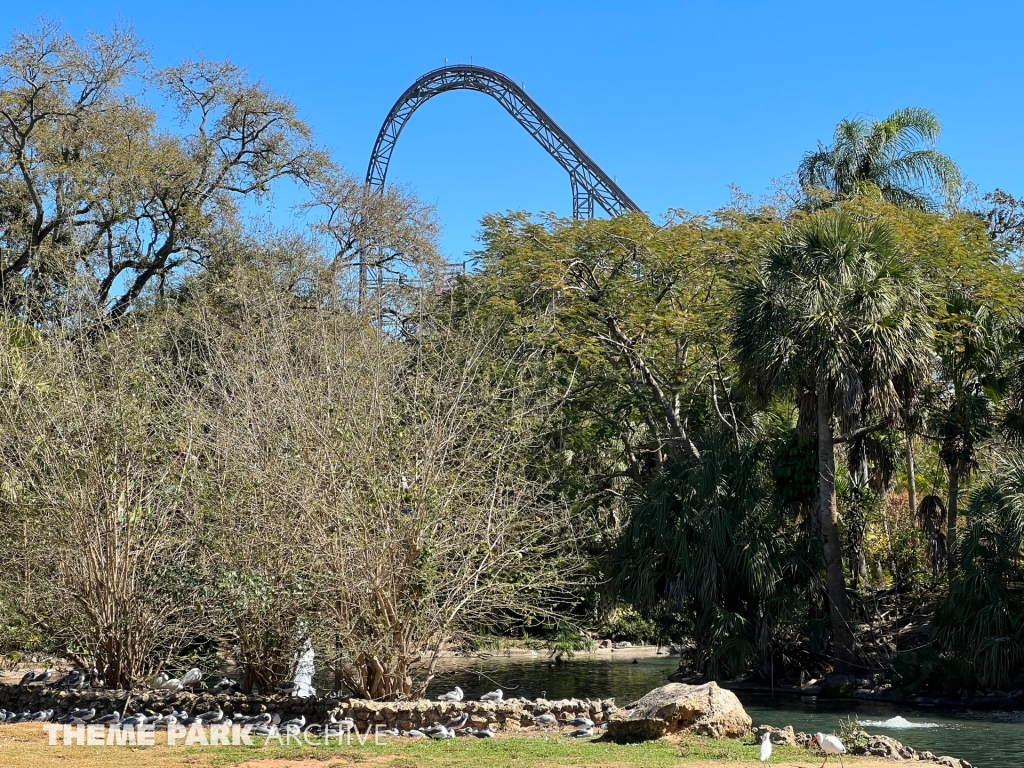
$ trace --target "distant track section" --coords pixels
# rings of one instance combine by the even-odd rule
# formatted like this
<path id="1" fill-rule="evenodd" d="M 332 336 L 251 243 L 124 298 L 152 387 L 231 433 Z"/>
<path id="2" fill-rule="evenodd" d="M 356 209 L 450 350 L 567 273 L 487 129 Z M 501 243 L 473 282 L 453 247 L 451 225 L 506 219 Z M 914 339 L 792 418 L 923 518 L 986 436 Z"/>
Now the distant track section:
<path id="1" fill-rule="evenodd" d="M 440 68 L 422 75 L 405 91 L 392 108 L 380 130 L 368 166 L 366 182 L 371 189 L 383 190 L 391 155 L 402 129 L 415 110 L 433 96 L 452 90 L 475 90 L 491 96 L 506 109 L 569 174 L 572 189 L 574 218 L 593 217 L 595 204 L 612 216 L 641 210 L 628 196 L 522 89 L 506 76 L 494 70 L 472 65 L 454 65 Z"/>

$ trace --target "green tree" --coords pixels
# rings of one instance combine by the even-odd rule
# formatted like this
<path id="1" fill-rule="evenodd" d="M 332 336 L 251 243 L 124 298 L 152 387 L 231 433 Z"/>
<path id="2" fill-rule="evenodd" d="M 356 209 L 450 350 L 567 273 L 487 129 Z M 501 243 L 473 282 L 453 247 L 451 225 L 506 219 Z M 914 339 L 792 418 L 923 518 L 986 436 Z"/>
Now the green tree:
<path id="1" fill-rule="evenodd" d="M 1011 380 L 1006 352 L 1013 339 L 1009 324 L 990 306 L 979 303 L 967 290 L 953 290 L 947 295 L 937 327 L 935 347 L 938 359 L 937 378 L 930 407 L 932 420 L 941 443 L 939 455 L 948 472 L 947 533 L 948 568 L 951 576 L 955 565 L 955 542 L 961 482 L 977 467 L 978 445 L 993 436 L 997 430 L 998 404 L 1009 388 Z"/>
<path id="2" fill-rule="evenodd" d="M 813 393 L 818 457 L 818 497 L 816 506 L 824 552 L 831 619 L 837 655 L 845 663 L 853 659 L 854 647 L 837 522 L 838 516 L 835 483 L 835 445 L 880 427 L 895 417 L 902 394 L 927 372 L 926 349 L 931 332 L 920 275 L 896 243 L 891 231 L 882 225 L 859 223 L 840 209 L 816 213 L 790 227 L 769 242 L 755 271 L 738 284 L 733 346 L 744 378 L 764 401 L 779 392 L 796 393 L 803 389 Z M 836 436 L 834 417 L 846 432 Z"/>
<path id="3" fill-rule="evenodd" d="M 905 108 L 896 111 L 883 120 L 847 119 L 839 123 L 830 146 L 819 144 L 818 150 L 806 154 L 799 167 L 798 176 L 814 207 L 828 205 L 817 190 L 824 190 L 835 200 L 847 198 L 872 185 L 877 187 L 883 199 L 894 204 L 921 210 L 932 210 L 955 195 L 960 186 L 960 172 L 955 162 L 934 148 L 942 127 L 934 113 L 922 108 Z"/>
<path id="4" fill-rule="evenodd" d="M 944 651 L 971 664 L 978 681 L 985 685 L 998 686 L 1006 684 L 1024 665 L 1024 596 L 1020 588 L 1024 580 L 1024 463 L 1018 455 L 1001 463 L 988 480 L 972 492 L 968 500 L 967 525 L 955 547 L 961 575 L 936 611 L 934 637 Z"/>
<path id="5" fill-rule="evenodd" d="M 79 44 L 52 22 L 44 22 L 36 32 L 16 34 L 0 60 L 0 299 L 9 312 L 37 319 L 60 315 L 62 304 L 94 306 L 100 315 L 121 316 L 134 307 L 145 291 L 161 287 L 174 273 L 202 264 L 219 232 L 232 225 L 243 200 L 265 196 L 276 181 L 286 178 L 308 180 L 331 161 L 311 145 L 309 128 L 298 118 L 294 105 L 257 82 L 252 82 L 232 63 L 196 60 L 158 71 L 151 67 L 146 49 L 130 29 L 117 29 Z M 152 87 L 176 113 L 176 131 L 159 124 L 156 110 L 143 100 L 144 86 Z"/>

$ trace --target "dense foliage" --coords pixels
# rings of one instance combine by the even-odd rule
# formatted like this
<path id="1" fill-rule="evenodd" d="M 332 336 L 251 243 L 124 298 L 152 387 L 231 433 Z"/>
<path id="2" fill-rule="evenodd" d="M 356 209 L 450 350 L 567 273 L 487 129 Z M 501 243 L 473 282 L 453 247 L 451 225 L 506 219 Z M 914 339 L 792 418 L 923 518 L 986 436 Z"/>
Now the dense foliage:
<path id="1" fill-rule="evenodd" d="M 970 200 L 955 162 L 938 151 L 939 121 L 927 109 L 902 109 L 882 121 L 846 120 L 827 144 L 794 161 L 796 186 L 757 206 L 744 197 L 709 213 L 571 221 L 519 212 L 484 216 L 476 270 L 446 278 L 430 209 L 397 190 L 373 195 L 329 160 L 292 104 L 229 64 L 199 61 L 154 71 L 143 46 L 127 29 L 79 43 L 48 24 L 17 37 L 0 57 L 0 430 L 0 644 L 4 651 L 40 650 L 99 667 L 108 684 L 136 688 L 164 667 L 238 665 L 245 688 L 268 691 L 294 674 L 298 656 L 311 647 L 335 685 L 374 699 L 421 695 L 441 652 L 498 636 L 542 636 L 560 656 L 588 646 L 592 634 L 678 645 L 685 675 L 795 680 L 839 668 L 878 672 L 910 690 L 963 690 L 1024 683 L 1024 330 L 1019 252 L 1024 240 L 1024 204 L 1001 190 Z M 302 215 L 294 230 L 280 231 L 253 217 L 283 182 Z"/>

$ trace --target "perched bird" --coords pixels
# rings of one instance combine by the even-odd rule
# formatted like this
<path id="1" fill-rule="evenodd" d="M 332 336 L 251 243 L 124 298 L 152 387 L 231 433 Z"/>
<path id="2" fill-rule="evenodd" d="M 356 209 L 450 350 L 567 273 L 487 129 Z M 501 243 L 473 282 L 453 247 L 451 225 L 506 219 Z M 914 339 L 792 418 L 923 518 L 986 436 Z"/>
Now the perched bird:
<path id="1" fill-rule="evenodd" d="M 159 687 L 161 690 L 180 691 L 184 688 L 182 681 L 176 678 L 172 678 L 163 682 Z"/>
<path id="2" fill-rule="evenodd" d="M 580 738 L 589 737 L 594 735 L 594 731 L 593 726 L 584 728 L 580 728 L 570 733 L 569 736 L 573 738 Z"/>
<path id="3" fill-rule="evenodd" d="M 82 709 L 74 710 L 68 713 L 67 718 L 70 718 L 70 723 L 75 724 L 83 724 L 92 720 L 95 717 L 96 711 L 94 707 L 89 709 Z"/>
<path id="4" fill-rule="evenodd" d="M 32 671 L 28 671 L 30 672 L 25 673 L 21 679 L 19 685 L 27 685 L 31 683 L 35 677 L 35 673 Z"/>
<path id="5" fill-rule="evenodd" d="M 459 702 L 463 700 L 464 694 L 461 688 L 457 686 L 453 690 L 447 693 L 442 694 L 438 696 L 438 701 Z"/>
<path id="6" fill-rule="evenodd" d="M 181 678 L 182 686 L 186 688 L 192 688 L 202 680 L 202 671 L 198 668 L 192 668 Z"/>
<path id="7" fill-rule="evenodd" d="M 85 672 L 78 670 L 71 670 L 52 684 L 54 687 L 65 688 L 75 688 L 84 680 Z"/>
<path id="8" fill-rule="evenodd" d="M 825 754 L 825 758 L 822 764 L 822 768 L 824 767 L 830 755 L 835 754 L 839 756 L 841 766 L 843 767 L 842 754 L 846 753 L 846 749 L 840 739 L 834 735 L 827 735 L 817 732 L 810 742 L 813 746 L 816 742 Z"/>
<path id="9" fill-rule="evenodd" d="M 111 713 L 100 717 L 94 720 L 95 724 L 106 725 L 116 725 L 120 722 L 121 716 L 117 711 Z"/>
<path id="10" fill-rule="evenodd" d="M 579 716 L 573 719 L 564 721 L 564 725 L 576 726 L 578 728 L 593 728 L 594 723 L 590 718 L 583 716 Z"/>
<path id="11" fill-rule="evenodd" d="M 220 723 L 224 718 L 224 711 L 218 707 L 218 709 L 209 711 L 196 716 L 194 720 L 204 724 L 213 724 Z"/>
<path id="12" fill-rule="evenodd" d="M 47 669 L 42 672 L 37 674 L 36 674 L 31 682 L 36 683 L 45 683 L 52 677 L 53 673 L 53 669 Z"/>
<path id="13" fill-rule="evenodd" d="M 448 721 L 447 727 L 453 729 L 460 728 L 464 726 L 468 720 L 469 716 L 468 712 L 462 712 L 457 716 Z"/>
<path id="14" fill-rule="evenodd" d="M 154 678 L 153 687 L 158 689 L 162 688 L 163 684 L 167 682 L 171 678 L 165 673 L 160 671 Z"/>
<path id="15" fill-rule="evenodd" d="M 543 726 L 545 727 L 557 724 L 557 720 L 555 716 L 550 713 L 545 713 L 535 717 L 535 723 L 539 726 Z"/>
<path id="16" fill-rule="evenodd" d="M 402 732 L 402 736 L 410 738 L 428 738 L 427 734 L 422 731 L 417 729 Z"/>
<path id="17" fill-rule="evenodd" d="M 145 714 L 137 713 L 126 718 L 122 718 L 121 723 L 122 726 L 129 726 L 136 727 L 142 725 L 147 724 L 149 719 Z"/>
<path id="18" fill-rule="evenodd" d="M 454 738 L 454 732 L 449 730 L 444 726 L 440 726 L 439 729 L 432 730 L 428 735 L 435 740 L 445 740 Z"/>
<path id="19" fill-rule="evenodd" d="M 489 728 L 474 731 L 473 736 L 480 738 L 494 738 L 496 734 L 494 731 Z"/>
<path id="20" fill-rule="evenodd" d="M 760 748 L 760 761 L 764 763 L 769 761 L 772 751 L 772 746 L 769 732 L 765 732 Z"/>
<path id="21" fill-rule="evenodd" d="M 225 677 L 220 680 L 214 687 L 216 691 L 229 691 L 236 692 L 240 691 L 241 686 L 238 682 Z"/>
<path id="22" fill-rule="evenodd" d="M 483 694 L 480 698 L 480 702 L 501 702 L 503 699 L 503 691 L 500 689 Z"/>

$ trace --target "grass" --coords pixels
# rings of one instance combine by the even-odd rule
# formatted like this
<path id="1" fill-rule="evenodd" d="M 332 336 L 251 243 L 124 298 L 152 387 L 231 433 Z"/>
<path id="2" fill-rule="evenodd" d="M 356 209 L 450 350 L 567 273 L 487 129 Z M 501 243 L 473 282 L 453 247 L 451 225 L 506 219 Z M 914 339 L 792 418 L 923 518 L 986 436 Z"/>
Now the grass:
<path id="1" fill-rule="evenodd" d="M 361 765 L 371 768 L 552 768 L 559 766 L 598 768 L 661 768 L 666 767 L 701 768 L 724 763 L 758 765 L 759 745 L 739 740 L 714 740 L 691 736 L 633 745 L 622 745 L 601 741 L 579 741 L 563 737 L 526 736 L 506 737 L 491 740 L 461 739 L 439 743 L 385 738 L 386 745 L 336 745 L 315 747 L 258 743 L 250 747 L 169 747 L 165 744 L 152 747 L 114 747 L 50 746 L 38 723 L 0 727 L 0 764 L 6 768 L 131 768 L 142 766 L 149 768 L 230 768 L 243 765 L 247 768 L 348 768 Z M 817 768 L 821 759 L 803 749 L 776 747 L 771 764 Z M 882 762 L 847 757 L 846 764 L 860 768 L 872 768 Z"/>

